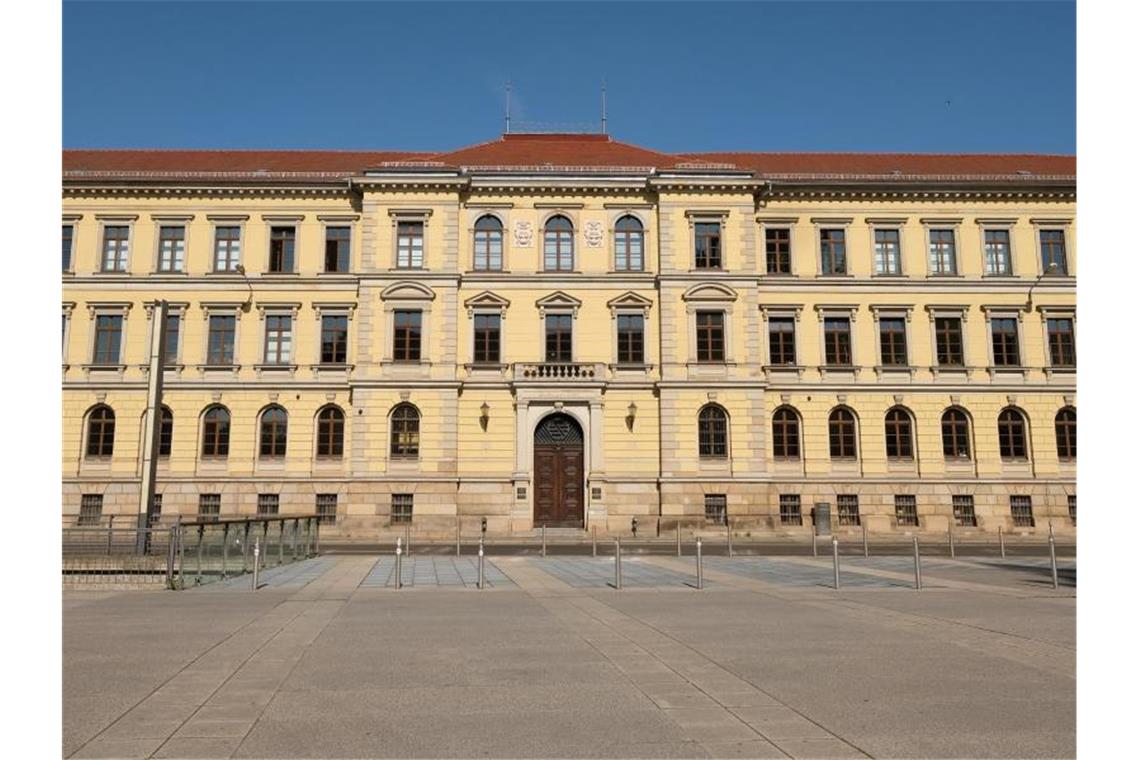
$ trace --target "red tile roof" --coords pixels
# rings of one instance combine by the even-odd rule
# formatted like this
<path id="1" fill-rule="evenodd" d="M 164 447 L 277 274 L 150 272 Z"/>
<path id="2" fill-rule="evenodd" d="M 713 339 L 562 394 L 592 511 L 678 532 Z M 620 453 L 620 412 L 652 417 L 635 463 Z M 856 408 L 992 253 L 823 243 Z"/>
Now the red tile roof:
<path id="1" fill-rule="evenodd" d="M 1019 154 L 812 153 L 731 152 L 668 154 L 621 142 L 601 134 L 509 134 L 487 142 L 447 152 L 272 150 L 64 150 L 63 169 L 66 178 L 175 179 L 272 179 L 335 180 L 364 173 L 366 169 L 409 167 L 491 171 L 635 172 L 730 169 L 753 171 L 761 178 L 794 180 L 929 179 L 942 181 L 965 180 L 1007 180 L 1076 179 L 1076 156 Z"/>

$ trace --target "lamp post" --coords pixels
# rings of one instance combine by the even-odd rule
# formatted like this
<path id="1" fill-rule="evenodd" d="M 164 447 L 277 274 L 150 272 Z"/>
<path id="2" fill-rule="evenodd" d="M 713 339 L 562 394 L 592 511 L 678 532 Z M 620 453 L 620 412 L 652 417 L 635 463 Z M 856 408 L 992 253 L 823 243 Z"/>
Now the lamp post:
<path id="1" fill-rule="evenodd" d="M 1042 273 L 1038 275 L 1034 282 L 1030 287 L 1027 296 L 1026 312 L 1032 312 L 1032 294 L 1034 290 L 1044 277 L 1056 274 L 1058 269 L 1056 262 L 1050 262 Z"/>
<path id="2" fill-rule="evenodd" d="M 636 403 L 631 401 L 627 409 L 626 423 L 629 430 L 632 431 L 636 417 L 637 409 Z"/>
<path id="3" fill-rule="evenodd" d="M 490 406 L 484 401 L 480 407 L 480 422 L 481 428 L 486 432 L 489 420 Z"/>

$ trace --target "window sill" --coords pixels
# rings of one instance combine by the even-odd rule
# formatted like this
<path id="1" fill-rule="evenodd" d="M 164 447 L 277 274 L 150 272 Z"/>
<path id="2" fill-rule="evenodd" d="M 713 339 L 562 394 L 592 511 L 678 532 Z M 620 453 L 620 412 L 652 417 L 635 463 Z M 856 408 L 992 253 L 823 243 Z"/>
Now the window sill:
<path id="1" fill-rule="evenodd" d="M 655 365 L 646 363 L 623 362 L 625 363 L 615 363 L 607 365 L 610 371 L 614 373 L 647 374 L 653 370 Z"/>
<path id="2" fill-rule="evenodd" d="M 99 270 L 91 273 L 92 275 L 97 277 L 112 276 L 129 276 L 132 274 L 127 270 Z"/>
<path id="3" fill-rule="evenodd" d="M 200 364 L 195 366 L 200 373 L 213 372 L 230 372 L 236 375 L 241 368 L 242 365 L 232 364 Z"/>
<path id="4" fill-rule="evenodd" d="M 987 371 L 991 379 L 999 375 L 1012 375 L 1019 374 L 1023 379 L 1027 377 L 1030 370 L 1030 367 L 1020 366 L 989 366 Z"/>
<path id="5" fill-rule="evenodd" d="M 760 273 L 762 277 L 768 277 L 780 279 L 792 279 L 799 276 L 790 272 L 766 272 L 768 271 Z"/>
<path id="6" fill-rule="evenodd" d="M 1048 366 L 1044 368 L 1043 367 L 1046 377 L 1051 377 L 1054 375 L 1060 375 L 1066 377 L 1075 376 L 1076 372 L 1076 366 L 1066 366 L 1062 367 Z"/>
<path id="7" fill-rule="evenodd" d="M 763 365 L 762 368 L 766 379 L 774 376 L 778 378 L 785 377 L 789 378 L 793 375 L 798 379 L 802 379 L 806 367 L 802 365 L 788 364 L 777 364 L 773 365 Z"/>
<path id="8" fill-rule="evenodd" d="M 824 274 L 817 274 L 814 279 L 821 280 L 833 280 L 838 281 L 851 280 L 855 279 L 855 275 L 848 273 L 828 273 Z"/>
<path id="9" fill-rule="evenodd" d="M 190 275 L 184 270 L 164 270 L 156 269 L 150 274 L 157 276 L 174 276 L 187 277 Z"/>
<path id="10" fill-rule="evenodd" d="M 982 278 L 985 279 L 1018 279 L 1017 275 L 1011 272 L 1007 273 L 983 273 Z"/>
<path id="11" fill-rule="evenodd" d="M 85 378 L 89 379 L 92 373 L 101 374 L 107 374 L 114 373 L 121 379 L 125 373 L 126 368 L 126 364 L 85 364 L 81 366 Z"/>
<path id="12" fill-rule="evenodd" d="M 688 270 L 688 274 L 699 274 L 703 275 L 712 274 L 729 274 L 731 270 L 721 267 L 695 267 Z"/>
<path id="13" fill-rule="evenodd" d="M 253 369 L 259 378 L 264 373 L 288 373 L 291 377 L 295 376 L 298 365 L 294 364 L 256 364 Z"/>
<path id="14" fill-rule="evenodd" d="M 534 274 L 543 275 L 579 275 L 583 273 L 582 270 L 573 269 L 571 270 L 536 270 Z"/>
<path id="15" fill-rule="evenodd" d="M 355 365 L 346 363 L 321 363 L 309 365 L 309 368 L 315 376 L 326 375 L 350 375 L 354 369 Z"/>
<path id="16" fill-rule="evenodd" d="M 857 365 L 819 365 L 818 370 L 821 378 L 825 378 L 830 374 L 848 375 L 854 378 L 858 378 L 862 367 Z"/>
<path id="17" fill-rule="evenodd" d="M 890 376 L 906 375 L 913 379 L 917 371 L 917 367 L 910 365 L 877 365 L 873 367 L 877 379 L 881 379 L 885 376 L 892 377 Z"/>
<path id="18" fill-rule="evenodd" d="M 397 267 L 389 267 L 386 271 L 390 273 L 413 272 L 426 272 L 431 271 L 426 267 Z"/>
<path id="19" fill-rule="evenodd" d="M 301 275 L 296 271 L 286 271 L 268 270 L 257 274 L 258 277 L 263 277 L 267 278 L 274 277 L 297 278 Z"/>
<path id="20" fill-rule="evenodd" d="M 909 275 L 902 273 L 872 273 L 872 279 L 909 279 Z"/>
<path id="21" fill-rule="evenodd" d="M 338 279 L 349 279 L 355 277 L 355 273 L 348 271 L 321 271 L 316 273 L 319 278 Z"/>
<path id="22" fill-rule="evenodd" d="M 509 270 L 499 269 L 468 269 L 461 274 L 466 275 L 477 276 L 492 275 L 502 275 L 509 274 Z"/>
<path id="23" fill-rule="evenodd" d="M 241 279 L 247 276 L 235 271 L 229 270 L 213 270 L 205 273 L 205 276 L 210 277 Z"/>
<path id="24" fill-rule="evenodd" d="M 930 274 L 926 275 L 926 279 L 944 280 L 955 279 L 965 279 L 965 275 L 957 273 L 946 273 L 944 274 Z"/>

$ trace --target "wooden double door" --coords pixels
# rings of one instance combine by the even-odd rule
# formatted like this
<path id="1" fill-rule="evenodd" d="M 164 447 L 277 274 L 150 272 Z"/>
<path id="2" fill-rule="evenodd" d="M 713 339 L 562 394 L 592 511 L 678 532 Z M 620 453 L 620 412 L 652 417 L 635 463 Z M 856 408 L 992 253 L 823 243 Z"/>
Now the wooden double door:
<path id="1" fill-rule="evenodd" d="M 567 414 L 555 414 L 544 419 L 536 429 L 534 441 L 534 523 L 536 527 L 544 525 L 552 527 L 584 527 L 584 439 L 581 427 Z"/>

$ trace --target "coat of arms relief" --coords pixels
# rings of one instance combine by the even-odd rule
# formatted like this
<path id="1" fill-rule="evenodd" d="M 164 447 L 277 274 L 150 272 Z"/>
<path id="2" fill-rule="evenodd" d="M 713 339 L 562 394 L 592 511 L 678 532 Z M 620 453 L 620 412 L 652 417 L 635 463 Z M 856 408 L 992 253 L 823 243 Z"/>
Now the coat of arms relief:
<path id="1" fill-rule="evenodd" d="M 529 221 L 517 220 L 514 226 L 514 247 L 527 248 L 531 247 L 534 233 L 533 227 L 533 223 Z"/>

